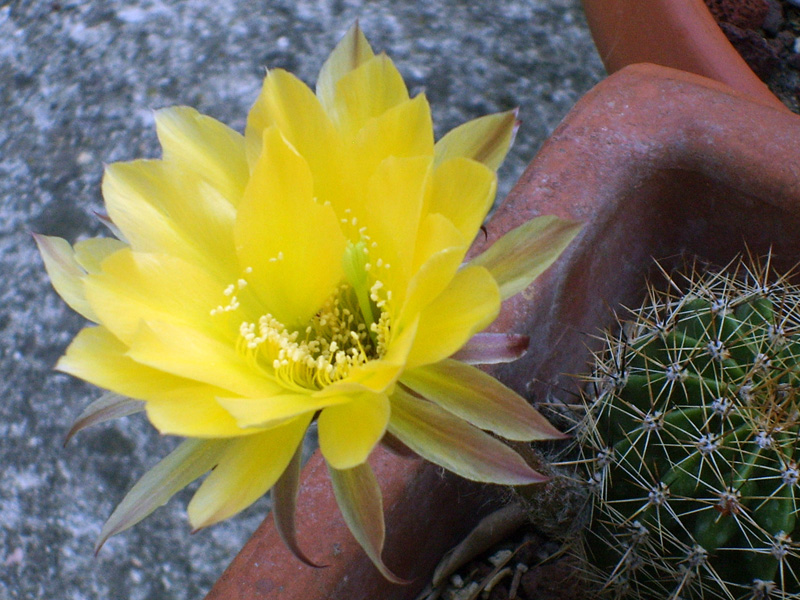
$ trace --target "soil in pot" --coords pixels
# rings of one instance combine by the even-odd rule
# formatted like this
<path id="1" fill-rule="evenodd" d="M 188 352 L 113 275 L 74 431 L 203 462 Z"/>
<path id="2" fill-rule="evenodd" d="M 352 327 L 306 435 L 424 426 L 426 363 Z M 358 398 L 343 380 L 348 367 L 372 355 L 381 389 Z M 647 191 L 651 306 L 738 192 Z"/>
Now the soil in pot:
<path id="1" fill-rule="evenodd" d="M 704 0 L 728 39 L 751 68 L 768 86 L 773 93 L 793 112 L 800 113 L 800 0 Z"/>

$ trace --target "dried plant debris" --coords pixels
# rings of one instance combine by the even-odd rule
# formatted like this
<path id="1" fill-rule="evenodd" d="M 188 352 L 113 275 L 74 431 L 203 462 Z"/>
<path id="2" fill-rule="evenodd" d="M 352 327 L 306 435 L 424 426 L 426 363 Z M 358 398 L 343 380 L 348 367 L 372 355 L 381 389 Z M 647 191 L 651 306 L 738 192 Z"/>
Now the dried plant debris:
<path id="1" fill-rule="evenodd" d="M 487 518 L 495 523 L 480 523 L 465 541 L 445 557 L 437 570 L 436 584 L 428 587 L 416 600 L 574 600 L 584 597 L 579 587 L 580 579 L 576 575 L 579 565 L 575 557 L 564 553 L 561 544 L 549 540 L 529 525 L 518 526 L 526 514 L 517 507 L 510 510 L 503 509 Z M 475 552 L 479 554 L 452 570 L 454 553 L 464 556 Z M 497 543 L 495 532 L 512 527 L 515 523 L 517 527 L 516 532 Z M 486 541 L 496 540 L 487 547 Z"/>

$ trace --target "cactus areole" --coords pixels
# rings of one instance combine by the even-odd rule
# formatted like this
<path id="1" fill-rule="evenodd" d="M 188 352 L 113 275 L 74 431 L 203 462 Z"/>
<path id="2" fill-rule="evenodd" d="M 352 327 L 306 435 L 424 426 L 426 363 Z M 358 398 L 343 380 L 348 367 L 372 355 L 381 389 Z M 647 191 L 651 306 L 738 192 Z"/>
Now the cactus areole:
<path id="1" fill-rule="evenodd" d="M 647 301 L 613 334 L 609 334 L 605 351 L 597 356 L 587 414 L 580 436 L 594 502 L 587 554 L 603 594 L 617 598 L 725 599 L 800 598 L 800 524 L 797 519 L 800 475 L 798 444 L 800 389 L 800 289 L 772 273 L 767 260 L 760 263 L 737 261 L 719 273 L 693 268 L 690 275 L 669 275 L 665 286 L 649 288 Z"/>

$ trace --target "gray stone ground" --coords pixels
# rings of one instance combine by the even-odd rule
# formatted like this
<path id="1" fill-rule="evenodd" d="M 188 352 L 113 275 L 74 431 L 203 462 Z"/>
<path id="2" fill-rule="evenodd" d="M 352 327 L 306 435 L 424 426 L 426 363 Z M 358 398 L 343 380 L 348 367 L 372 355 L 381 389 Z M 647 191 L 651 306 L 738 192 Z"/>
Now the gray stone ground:
<path id="1" fill-rule="evenodd" d="M 233 520 L 190 537 L 184 511 L 189 493 L 181 494 L 144 523 L 111 540 L 96 559 L 92 547 L 105 518 L 138 477 L 177 442 L 159 437 L 143 418 L 131 418 L 83 432 L 65 449 L 61 442 L 72 420 L 99 391 L 50 369 L 83 323 L 51 290 L 29 233 L 57 234 L 72 240 L 105 233 L 92 214 L 102 208 L 99 186 L 104 163 L 158 155 L 151 109 L 178 104 L 188 104 L 241 130 L 266 66 L 288 68 L 310 83 L 328 52 L 356 18 L 378 50 L 386 50 L 395 60 L 414 91 L 427 90 L 439 134 L 469 118 L 518 106 L 523 125 L 511 157 L 501 172 L 501 194 L 507 192 L 537 148 L 577 99 L 604 75 L 576 0 L 520 0 L 442 1 L 272 0 L 250 1 L 202 0 L 26 1 L 0 1 L 0 383 L 0 599 L 189 599 L 202 597 L 269 509 L 264 500 Z"/>

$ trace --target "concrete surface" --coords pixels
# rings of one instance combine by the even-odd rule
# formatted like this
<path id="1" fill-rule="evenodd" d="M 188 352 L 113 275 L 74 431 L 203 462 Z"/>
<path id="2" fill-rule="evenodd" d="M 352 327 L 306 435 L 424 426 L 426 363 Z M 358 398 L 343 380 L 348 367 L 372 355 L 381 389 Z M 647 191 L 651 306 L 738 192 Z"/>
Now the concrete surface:
<path id="1" fill-rule="evenodd" d="M 267 66 L 288 68 L 310 84 L 328 52 L 357 18 L 375 48 L 392 55 L 413 91 L 427 90 L 439 134 L 470 118 L 518 106 L 523 124 L 515 148 L 501 172 L 501 194 L 507 192 L 537 148 L 577 99 L 604 75 L 576 0 L 427 0 L 420 2 L 334 0 L 188 1 L 19 1 L 0 3 L 0 388 L 0 599 L 200 599 L 268 511 L 264 499 L 235 519 L 190 536 L 184 510 L 190 494 L 182 493 L 144 523 L 111 540 L 96 559 L 91 552 L 104 520 L 136 479 L 177 443 L 159 436 L 142 417 L 132 417 L 83 432 L 65 448 L 61 444 L 71 421 L 99 391 L 50 369 L 83 323 L 51 290 L 29 233 L 60 235 L 71 241 L 105 233 L 92 213 L 103 209 L 99 185 L 104 163 L 158 155 L 151 109 L 178 104 L 190 105 L 241 130 Z"/>

